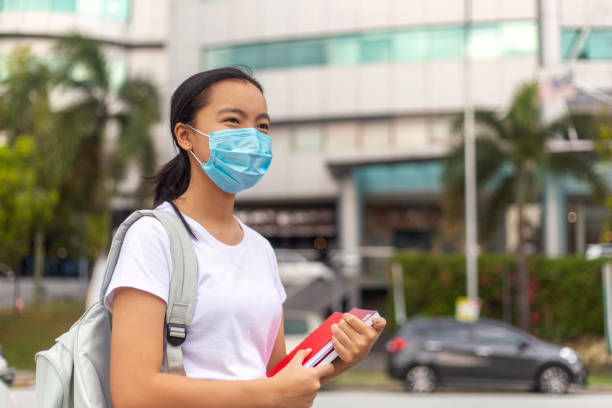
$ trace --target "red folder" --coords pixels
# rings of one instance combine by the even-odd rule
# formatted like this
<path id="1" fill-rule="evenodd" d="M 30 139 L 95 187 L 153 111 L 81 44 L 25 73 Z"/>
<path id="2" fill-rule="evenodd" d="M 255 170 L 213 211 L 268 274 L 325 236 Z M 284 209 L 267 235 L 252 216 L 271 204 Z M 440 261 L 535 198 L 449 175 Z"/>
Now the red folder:
<path id="1" fill-rule="evenodd" d="M 334 323 L 338 323 L 342 319 L 343 313 L 336 312 L 331 315 L 316 329 L 293 350 L 272 369 L 267 374 L 268 377 L 272 377 L 287 365 L 294 357 L 297 351 L 310 348 L 311 351 L 302 363 L 304 366 L 313 367 L 323 363 L 330 362 L 338 355 L 333 348 L 331 327 Z M 372 325 L 372 319 L 379 316 L 378 312 L 372 310 L 368 310 L 353 308 L 349 312 L 368 324 Z"/>

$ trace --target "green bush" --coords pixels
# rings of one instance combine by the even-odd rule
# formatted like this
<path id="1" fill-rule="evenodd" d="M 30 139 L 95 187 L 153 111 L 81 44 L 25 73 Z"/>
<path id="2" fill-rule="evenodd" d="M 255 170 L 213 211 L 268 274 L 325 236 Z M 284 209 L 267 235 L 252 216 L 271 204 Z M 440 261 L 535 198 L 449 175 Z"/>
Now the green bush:
<path id="1" fill-rule="evenodd" d="M 570 257 L 559 259 L 550 259 L 540 256 L 533 256 L 528 259 L 529 269 L 529 295 L 531 307 L 531 332 L 542 338 L 557 341 L 572 339 L 582 335 L 603 335 L 603 295 L 601 278 L 602 260 L 589 261 L 578 257 Z M 431 316 L 454 315 L 456 298 L 466 294 L 465 259 L 463 255 L 443 255 L 414 252 L 402 252 L 395 257 L 403 266 L 407 316 Z M 481 316 L 503 319 L 503 302 L 502 286 L 504 270 L 509 282 L 512 307 L 512 324 L 518 325 L 516 262 L 512 255 L 487 254 L 478 258 L 478 284 L 479 296 L 482 302 Z M 390 328 L 395 328 L 394 313 L 390 313 Z M 389 310 L 393 310 L 393 303 L 389 300 Z"/>

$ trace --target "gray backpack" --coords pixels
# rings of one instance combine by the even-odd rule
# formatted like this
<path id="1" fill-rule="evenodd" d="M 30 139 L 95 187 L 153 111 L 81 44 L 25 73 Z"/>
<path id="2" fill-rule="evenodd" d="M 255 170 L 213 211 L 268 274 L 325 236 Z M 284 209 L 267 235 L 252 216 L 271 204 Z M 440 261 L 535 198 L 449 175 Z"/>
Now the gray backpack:
<path id="1" fill-rule="evenodd" d="M 170 239 L 173 270 L 166 313 L 166 346 L 163 358 L 163 371 L 185 376 L 183 365 L 181 345 L 185 340 L 195 305 L 198 280 L 196 258 L 191 240 L 184 226 L 176 215 L 159 210 L 140 210 L 134 212 L 120 225 L 113 239 L 108 258 L 99 300 L 86 310 L 67 332 L 58 337 L 55 344 L 50 349 L 36 353 L 36 399 L 38 407 L 79 408 L 87 408 L 112 407 L 109 380 L 110 343 L 111 339 L 110 316 L 103 303 L 104 295 L 110 283 L 126 232 L 133 223 L 144 216 L 153 216 L 163 224 Z"/>

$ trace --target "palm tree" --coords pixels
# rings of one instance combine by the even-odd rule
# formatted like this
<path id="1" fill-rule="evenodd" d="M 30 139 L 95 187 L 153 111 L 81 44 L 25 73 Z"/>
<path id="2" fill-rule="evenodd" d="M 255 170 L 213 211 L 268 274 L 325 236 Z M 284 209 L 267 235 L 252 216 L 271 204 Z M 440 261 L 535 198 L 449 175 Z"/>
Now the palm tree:
<path id="1" fill-rule="evenodd" d="M 541 196 L 544 177 L 572 176 L 589 184 L 597 200 L 605 196 L 605 183 L 593 168 L 593 160 L 583 154 L 572 152 L 551 154 L 547 143 L 561 134 L 567 137 L 571 117 L 566 117 L 550 125 L 544 126 L 540 123 L 540 109 L 537 99 L 537 83 L 527 83 L 519 88 L 507 113 L 501 116 L 489 111 L 476 111 L 475 116 L 479 131 L 476 137 L 477 165 L 477 185 L 481 207 L 485 214 L 479 227 L 482 238 L 487 238 L 512 204 L 516 207 L 518 218 L 516 229 L 518 241 L 515 251 L 517 264 L 519 319 L 520 326 L 527 330 L 529 326 L 528 269 L 525 252 L 525 245 L 530 231 L 526 215 L 526 206 L 531 203 L 537 203 Z M 456 198 L 464 195 L 464 146 L 461 142 L 449 153 L 444 172 L 445 194 L 445 206 L 448 215 L 458 216 L 463 212 L 463 201 Z M 454 123 L 454 131 L 459 131 L 464 123 L 461 116 Z"/>
<path id="2" fill-rule="evenodd" d="M 35 282 L 41 281 L 46 241 L 54 243 L 55 247 L 68 246 L 78 250 L 87 249 L 87 255 L 95 256 L 99 250 L 106 248 L 109 226 L 110 200 L 118 194 L 117 186 L 124 177 L 126 166 L 131 165 L 143 174 L 150 174 L 155 167 L 155 152 L 150 129 L 159 119 L 159 100 L 155 86 L 143 79 L 127 79 L 118 89 L 113 87 L 109 65 L 97 42 L 80 36 L 72 36 L 58 41 L 54 59 L 56 64 L 46 64 L 42 58 L 32 55 L 27 48 L 17 47 L 5 61 L 7 78 L 0 80 L 0 131 L 9 147 L 17 143 L 23 134 L 33 138 L 33 151 L 29 166 L 35 173 L 36 191 L 51 192 L 53 200 L 35 200 L 44 212 L 31 217 L 32 221 L 26 240 L 34 243 L 34 270 Z M 135 205 L 141 206 L 145 196 L 146 183 L 142 182 L 137 192 Z M 107 128 L 116 123 L 117 134 L 114 143 L 109 143 Z M 47 250 L 57 249 L 49 245 Z"/>
<path id="3" fill-rule="evenodd" d="M 57 112 L 56 140 L 59 145 L 58 152 L 66 167 L 66 176 L 60 186 L 60 212 L 64 216 L 56 231 L 70 231 L 70 239 L 78 248 L 82 242 L 88 242 L 88 255 L 93 256 L 106 246 L 111 200 L 122 193 L 118 189 L 128 165 L 142 174 L 150 174 L 156 166 L 156 155 L 150 129 L 159 120 L 159 98 L 155 86 L 145 79 L 127 78 L 117 90 L 113 88 L 110 65 L 103 54 L 99 42 L 77 35 L 59 39 L 56 50 L 57 60 L 56 81 L 69 103 Z M 142 206 L 145 199 L 146 183 L 143 179 L 134 197 L 134 205 Z M 108 135 L 108 129 L 114 126 L 118 134 L 112 143 Z M 66 230 L 66 222 L 72 227 Z"/>

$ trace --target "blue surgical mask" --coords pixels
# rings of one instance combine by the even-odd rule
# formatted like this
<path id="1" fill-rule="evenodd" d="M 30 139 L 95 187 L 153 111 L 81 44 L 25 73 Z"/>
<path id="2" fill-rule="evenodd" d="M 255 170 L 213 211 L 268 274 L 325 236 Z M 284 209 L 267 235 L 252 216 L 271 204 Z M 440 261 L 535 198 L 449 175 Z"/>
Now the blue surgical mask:
<path id="1" fill-rule="evenodd" d="M 270 137 L 254 128 L 248 128 L 226 129 L 212 132 L 207 134 L 185 124 L 189 128 L 200 134 L 209 138 L 210 159 L 206 162 L 201 162 L 192 150 L 190 152 L 208 176 L 218 187 L 227 192 L 234 194 L 254 186 L 263 176 L 269 167 L 272 157 Z"/>

